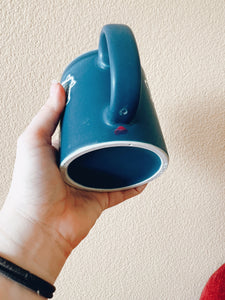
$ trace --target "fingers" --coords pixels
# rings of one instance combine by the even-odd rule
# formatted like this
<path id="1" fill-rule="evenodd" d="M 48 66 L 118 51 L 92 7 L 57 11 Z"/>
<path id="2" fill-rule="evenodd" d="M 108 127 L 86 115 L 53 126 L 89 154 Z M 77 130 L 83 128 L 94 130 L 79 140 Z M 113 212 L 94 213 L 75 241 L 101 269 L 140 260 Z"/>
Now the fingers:
<path id="1" fill-rule="evenodd" d="M 139 194 L 144 190 L 147 185 L 148 184 L 143 184 L 145 185 L 139 186 L 139 187 L 126 190 L 123 191 L 113 192 L 108 193 L 108 203 L 107 208 L 113 207 L 114 206 L 128 199 L 138 195 Z"/>
<path id="2" fill-rule="evenodd" d="M 26 133 L 35 140 L 36 143 L 40 144 L 51 143 L 51 138 L 56 128 L 60 118 L 62 112 L 65 106 L 65 98 L 66 98 L 64 89 L 60 83 L 53 82 L 50 89 L 50 95 L 47 101 L 33 119 L 29 125 L 26 129 L 24 133 Z"/>

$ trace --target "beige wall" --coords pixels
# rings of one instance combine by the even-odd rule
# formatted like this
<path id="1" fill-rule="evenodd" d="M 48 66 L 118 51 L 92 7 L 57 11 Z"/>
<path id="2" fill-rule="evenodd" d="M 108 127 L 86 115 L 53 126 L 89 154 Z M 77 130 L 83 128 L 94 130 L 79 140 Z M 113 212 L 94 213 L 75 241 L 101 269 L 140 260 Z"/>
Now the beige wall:
<path id="1" fill-rule="evenodd" d="M 160 299 L 179 300 L 199 299 L 200 294 L 207 279 L 225 260 L 224 144 L 225 44 L 225 2 L 221 0 L 175 0 L 161 1 L 157 0 L 65 1 L 49 1 L 1 0 L 0 76 L 1 80 L 0 99 L 0 164 L 1 168 L 0 181 L 0 200 L 2 204 L 7 194 L 13 167 L 17 137 L 47 98 L 50 82 L 54 78 L 59 80 L 64 69 L 68 63 L 80 54 L 97 48 L 99 35 L 102 26 L 107 23 L 126 23 L 133 29 L 139 48 L 142 64 L 146 74 L 170 154 L 170 166 L 164 175 L 150 184 L 142 195 L 105 212 L 87 238 L 76 248 L 66 264 L 56 283 L 57 289 L 55 299 L 104 300 L 156 300 Z"/>

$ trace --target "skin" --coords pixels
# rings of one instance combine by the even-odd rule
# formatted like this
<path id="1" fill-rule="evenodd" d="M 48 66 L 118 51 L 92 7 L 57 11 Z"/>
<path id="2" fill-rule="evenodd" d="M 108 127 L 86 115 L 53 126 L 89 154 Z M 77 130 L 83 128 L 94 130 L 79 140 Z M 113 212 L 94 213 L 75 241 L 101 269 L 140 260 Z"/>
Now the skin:
<path id="1" fill-rule="evenodd" d="M 73 188 L 64 183 L 57 165 L 58 150 L 52 138 L 65 105 L 65 93 L 63 87 L 58 83 L 52 83 L 49 98 L 19 138 L 17 144 L 16 158 L 10 190 L 6 200 L 0 212 L 0 255 L 53 284 L 71 252 L 87 235 L 103 211 L 139 194 L 145 186 L 119 192 L 102 193 L 81 191 Z M 0 299 L 29 299 L 29 300 L 42 298 L 14 282 L 0 275 Z"/>

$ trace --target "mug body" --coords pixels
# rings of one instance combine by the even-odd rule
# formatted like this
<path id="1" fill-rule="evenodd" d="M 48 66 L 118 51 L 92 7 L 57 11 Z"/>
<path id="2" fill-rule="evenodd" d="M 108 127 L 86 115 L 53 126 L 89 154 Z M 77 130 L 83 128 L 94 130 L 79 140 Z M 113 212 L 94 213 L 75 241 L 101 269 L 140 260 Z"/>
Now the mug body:
<path id="1" fill-rule="evenodd" d="M 66 68 L 61 79 L 67 95 L 67 102 L 61 124 L 60 169 L 65 182 L 77 188 L 94 191 L 113 191 L 127 189 L 139 186 L 157 177 L 168 167 L 168 155 L 166 147 L 144 72 L 141 67 L 137 48 L 132 31 L 126 25 L 104 25 L 100 38 L 99 49 L 85 54 L 77 58 Z"/>
<path id="2" fill-rule="evenodd" d="M 139 186 L 157 177 L 167 168 L 168 162 L 168 157 L 167 150 L 145 76 L 144 71 L 141 69 L 141 86 L 139 103 L 134 117 L 132 121 L 126 124 L 109 122 L 107 118 L 107 111 L 109 106 L 110 90 L 109 86 L 110 82 L 110 72 L 108 68 L 103 69 L 98 67 L 97 58 L 97 51 L 93 51 L 80 57 L 70 64 L 63 74 L 61 81 L 62 85 L 67 85 L 67 104 L 61 124 L 60 168 L 64 179 L 68 184 L 81 189 L 97 191 L 112 191 L 126 189 Z M 102 84 L 99 88 L 99 82 Z M 126 113 L 125 110 L 120 113 Z"/>

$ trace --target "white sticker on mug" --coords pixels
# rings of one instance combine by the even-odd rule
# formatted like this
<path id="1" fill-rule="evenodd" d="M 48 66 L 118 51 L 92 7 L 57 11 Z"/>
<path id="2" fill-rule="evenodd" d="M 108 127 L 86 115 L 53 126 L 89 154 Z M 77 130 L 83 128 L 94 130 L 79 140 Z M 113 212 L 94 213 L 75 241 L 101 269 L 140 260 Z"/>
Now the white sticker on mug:
<path id="1" fill-rule="evenodd" d="M 70 95 L 72 87 L 76 84 L 76 79 L 75 81 L 73 76 L 69 74 L 66 78 L 62 83 L 62 87 L 63 86 L 65 91 L 67 95 L 67 99 L 66 106 L 70 101 Z"/>

